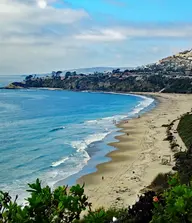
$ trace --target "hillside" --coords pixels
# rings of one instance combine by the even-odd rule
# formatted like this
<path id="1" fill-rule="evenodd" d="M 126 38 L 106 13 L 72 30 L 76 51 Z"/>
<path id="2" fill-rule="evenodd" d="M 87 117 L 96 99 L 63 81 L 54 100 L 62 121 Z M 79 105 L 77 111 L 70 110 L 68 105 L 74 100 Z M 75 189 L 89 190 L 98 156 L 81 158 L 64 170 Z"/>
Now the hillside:
<path id="1" fill-rule="evenodd" d="M 187 50 L 168 57 L 164 58 L 153 64 L 151 64 L 136 68 L 141 72 L 154 72 L 158 74 L 169 75 L 181 75 L 185 76 L 192 75 L 192 48 L 191 50 Z"/>
<path id="2" fill-rule="evenodd" d="M 163 59 L 154 64 L 150 64 L 145 66 L 138 67 L 134 69 L 127 69 L 122 71 L 121 69 L 113 69 L 112 71 L 104 72 L 100 70 L 104 69 L 106 68 L 99 69 L 100 71 L 96 72 L 91 72 L 96 68 L 87 69 L 86 73 L 75 71 L 69 71 L 65 72 L 59 71 L 51 73 L 45 77 L 38 77 L 35 75 L 30 75 L 26 77 L 24 82 L 15 82 L 9 85 L 7 88 L 24 88 L 35 87 L 58 88 L 69 90 L 82 91 L 82 90 L 99 91 L 131 92 L 156 92 L 179 93 L 192 93 L 192 50 L 188 50 L 177 54 Z"/>
<path id="3" fill-rule="evenodd" d="M 170 66 L 171 67 L 176 69 L 180 69 L 191 70 L 192 68 L 192 48 L 191 50 L 187 50 L 174 55 L 163 59 L 159 61 L 159 65 L 161 66 L 165 66 L 169 64 Z"/>

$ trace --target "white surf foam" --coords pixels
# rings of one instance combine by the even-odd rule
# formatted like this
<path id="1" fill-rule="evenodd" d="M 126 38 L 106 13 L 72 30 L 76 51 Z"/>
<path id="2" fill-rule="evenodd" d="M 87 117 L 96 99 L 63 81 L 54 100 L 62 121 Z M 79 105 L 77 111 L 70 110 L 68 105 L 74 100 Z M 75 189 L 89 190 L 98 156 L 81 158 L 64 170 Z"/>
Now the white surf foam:
<path id="1" fill-rule="evenodd" d="M 64 157 L 66 158 L 62 158 L 62 159 L 52 163 L 51 167 L 56 167 L 62 164 L 67 160 L 69 160 L 69 157 Z"/>
<path id="2" fill-rule="evenodd" d="M 144 101 L 142 101 L 134 108 L 132 112 L 129 113 L 129 115 L 135 115 L 142 111 L 142 110 L 146 108 L 154 102 L 154 99 L 153 98 L 149 98 L 144 96 L 139 96 L 144 99 L 142 100 Z"/>
<path id="3" fill-rule="evenodd" d="M 77 149 L 77 153 L 78 152 L 84 151 L 91 143 L 97 142 L 102 140 L 109 134 L 111 133 L 109 132 L 105 132 L 107 133 L 99 133 L 91 135 L 90 135 L 83 140 L 81 141 L 74 141 L 71 143 L 72 147 Z"/>
<path id="4" fill-rule="evenodd" d="M 70 157 L 70 160 L 71 164 L 68 164 L 66 168 L 66 169 L 53 168 L 53 169 L 46 173 L 45 180 L 45 181 L 50 187 L 54 189 L 57 186 L 61 184 L 58 184 L 60 181 L 65 179 L 77 173 L 83 169 L 83 168 L 87 163 L 89 159 L 88 158 L 84 158 L 83 161 L 80 157 L 74 156 L 75 157 Z"/>
<path id="5" fill-rule="evenodd" d="M 72 155 L 74 156 L 65 157 L 57 161 L 52 163 L 51 166 L 52 167 L 57 167 L 66 162 L 67 161 L 72 162 L 76 162 L 75 159 L 74 161 L 75 157 L 81 158 L 82 166 L 86 165 L 90 158 L 90 157 L 86 150 L 91 143 L 97 142 L 102 140 L 111 132 L 104 132 L 106 133 L 101 133 L 90 135 L 83 140 L 79 141 L 73 141 L 71 142 L 71 146 L 76 149 L 76 152 Z M 77 161 L 77 162 L 81 162 L 79 161 L 81 160 Z"/>
<path id="6" fill-rule="evenodd" d="M 105 122 L 109 122 L 114 123 L 114 121 L 119 121 L 127 117 L 126 115 L 117 115 L 113 116 L 106 117 L 99 119 L 95 120 L 91 120 L 85 121 L 85 124 L 90 124 L 88 125 L 95 124 L 103 124 Z"/>

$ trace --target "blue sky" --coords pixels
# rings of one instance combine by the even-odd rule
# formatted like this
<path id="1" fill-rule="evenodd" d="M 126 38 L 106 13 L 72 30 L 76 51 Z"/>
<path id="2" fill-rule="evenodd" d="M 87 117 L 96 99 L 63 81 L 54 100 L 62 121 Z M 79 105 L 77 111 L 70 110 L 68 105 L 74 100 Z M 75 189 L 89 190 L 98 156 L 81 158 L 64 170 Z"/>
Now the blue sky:
<path id="1" fill-rule="evenodd" d="M 99 14 L 104 14 L 109 15 L 115 19 L 115 20 L 119 20 L 131 22 L 182 22 L 180 21 L 188 22 L 192 21 L 191 11 L 192 5 L 192 0 L 185 0 L 181 1 L 177 0 L 118 0 L 68 0 L 72 7 L 84 8 L 86 10 L 96 19 Z"/>
<path id="2" fill-rule="evenodd" d="M 192 48 L 192 18 L 191 13 L 192 1 L 188 0 L 179 1 L 179 0 L 104 0 L 30 0 L 0 0 L 0 48 L 2 53 L 0 55 L 0 75 L 35 73 L 41 73 L 67 69 L 100 66 L 108 66 L 123 67 L 136 66 L 155 62 L 162 58 L 180 51 Z"/>

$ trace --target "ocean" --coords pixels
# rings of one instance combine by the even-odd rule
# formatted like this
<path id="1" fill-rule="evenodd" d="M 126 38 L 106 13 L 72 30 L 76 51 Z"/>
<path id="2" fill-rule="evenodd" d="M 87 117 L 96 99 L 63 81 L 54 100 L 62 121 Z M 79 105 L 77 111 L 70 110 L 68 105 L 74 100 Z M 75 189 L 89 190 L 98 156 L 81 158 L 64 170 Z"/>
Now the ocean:
<path id="1" fill-rule="evenodd" d="M 27 183 L 33 183 L 36 178 L 41 178 L 43 185 L 47 184 L 53 188 L 59 185 L 66 184 L 73 185 L 77 179 L 83 175 L 96 171 L 96 165 L 100 163 L 110 161 L 105 155 L 116 148 L 106 145 L 110 142 L 115 141 L 114 136 L 118 134 L 117 129 L 114 123 L 126 118 L 131 118 L 154 107 L 155 103 L 154 99 L 141 96 L 127 95 L 123 94 L 101 93 L 76 92 L 57 90 L 35 89 L 7 90 L 1 89 L 0 94 L 0 190 L 9 191 L 12 196 L 19 194 L 19 200 L 22 201 L 26 194 Z M 1 86 L 6 84 L 14 80 L 21 80 L 21 77 L 4 77 L 0 76 Z"/>

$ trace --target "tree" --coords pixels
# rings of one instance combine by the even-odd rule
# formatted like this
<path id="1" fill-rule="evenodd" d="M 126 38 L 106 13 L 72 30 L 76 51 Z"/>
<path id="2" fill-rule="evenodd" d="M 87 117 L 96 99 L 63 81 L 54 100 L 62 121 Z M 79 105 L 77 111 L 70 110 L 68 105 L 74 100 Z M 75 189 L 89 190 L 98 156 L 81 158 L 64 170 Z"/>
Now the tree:
<path id="1" fill-rule="evenodd" d="M 112 70 L 112 72 L 113 74 L 118 73 L 120 73 L 120 69 L 119 68 L 117 69 Z"/>
<path id="2" fill-rule="evenodd" d="M 72 74 L 74 76 L 76 76 L 77 75 L 76 71 L 73 71 Z"/>
<path id="3" fill-rule="evenodd" d="M 56 73 L 55 71 L 52 71 L 52 77 L 54 80 Z"/>
<path id="4" fill-rule="evenodd" d="M 69 78 L 67 77 L 71 76 L 71 72 L 69 71 L 68 70 L 65 74 L 65 78 Z"/>
<path id="5" fill-rule="evenodd" d="M 62 71 L 57 71 L 56 74 L 56 76 L 60 76 L 62 73 Z"/>
<path id="6" fill-rule="evenodd" d="M 25 81 L 30 81 L 33 77 L 33 75 L 29 75 L 25 77 Z"/>

